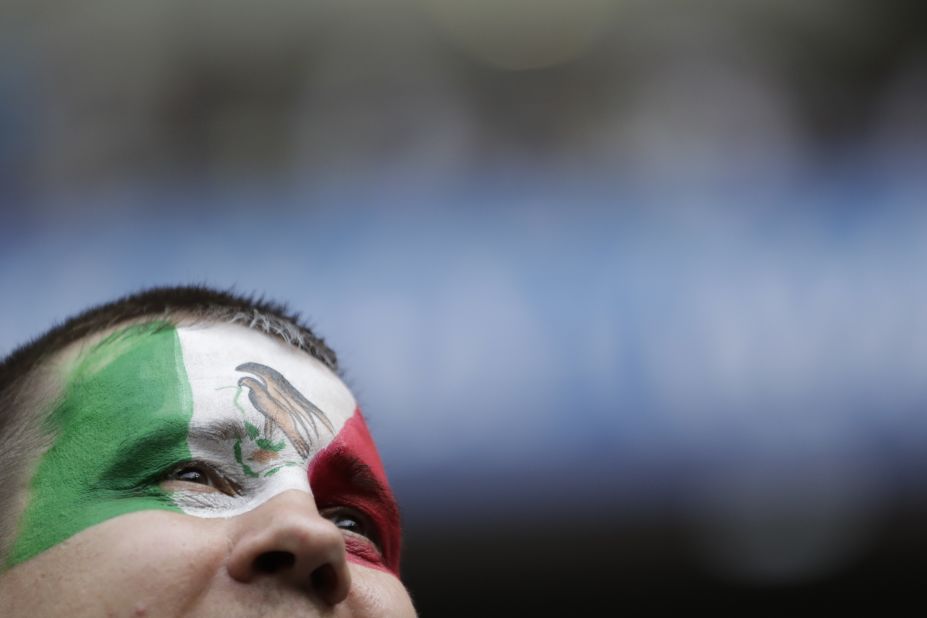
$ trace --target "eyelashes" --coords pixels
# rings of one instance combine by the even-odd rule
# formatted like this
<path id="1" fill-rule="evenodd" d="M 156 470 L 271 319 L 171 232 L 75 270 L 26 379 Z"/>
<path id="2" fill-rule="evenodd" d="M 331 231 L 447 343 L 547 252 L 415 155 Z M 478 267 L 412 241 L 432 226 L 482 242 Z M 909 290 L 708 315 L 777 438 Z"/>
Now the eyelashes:
<path id="1" fill-rule="evenodd" d="M 213 464 L 199 460 L 191 460 L 177 464 L 158 476 L 157 484 L 160 489 L 170 495 L 180 508 L 188 507 L 192 514 L 203 516 L 223 516 L 222 511 L 251 510 L 240 500 L 248 500 L 257 483 L 252 479 L 239 479 Z M 382 533 L 378 528 L 374 518 L 359 507 L 351 504 L 339 504 L 336 496 L 325 497 L 324 505 L 317 503 L 320 515 L 335 524 L 346 536 L 346 546 L 349 552 L 361 554 L 367 561 L 378 561 L 382 559 Z M 371 547 L 376 555 L 371 556 Z"/>
<path id="2" fill-rule="evenodd" d="M 382 551 L 381 536 L 372 518 L 359 509 L 345 505 L 340 505 L 320 509 L 320 515 L 334 523 L 344 533 L 356 539 L 364 539 L 373 545 L 379 555 Z"/>
<path id="3" fill-rule="evenodd" d="M 179 464 L 162 477 L 160 484 L 161 488 L 170 493 L 177 491 L 186 491 L 208 493 L 221 493 L 227 496 L 238 496 L 242 494 L 242 488 L 239 483 L 209 464 L 201 461 L 190 461 Z"/>

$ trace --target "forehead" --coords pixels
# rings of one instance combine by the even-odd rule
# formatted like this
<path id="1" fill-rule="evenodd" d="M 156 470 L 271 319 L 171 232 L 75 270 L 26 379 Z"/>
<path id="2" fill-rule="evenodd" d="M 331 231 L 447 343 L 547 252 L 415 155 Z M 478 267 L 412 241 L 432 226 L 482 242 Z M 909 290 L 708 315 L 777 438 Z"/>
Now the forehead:
<path id="1" fill-rule="evenodd" d="M 118 327 L 79 343 L 61 355 L 54 373 L 63 387 L 77 383 L 97 382 L 131 392 L 130 381 L 168 389 L 190 389 L 194 404 L 205 404 L 213 399 L 228 400 L 223 390 L 237 385 L 249 367 L 261 366 L 269 368 L 300 393 L 311 393 L 313 402 L 327 413 L 338 415 L 343 411 L 350 416 L 357 405 L 349 389 L 326 365 L 309 354 L 275 337 L 239 324 L 217 323 L 170 323 L 149 321 Z"/>
<path id="2" fill-rule="evenodd" d="M 260 382 L 273 382 L 274 388 L 285 388 L 295 397 L 306 396 L 326 414 L 346 419 L 355 409 L 356 403 L 351 393 L 339 378 L 321 362 L 308 354 L 276 338 L 237 324 L 208 324 L 176 327 L 176 331 L 183 367 L 193 393 L 194 405 L 214 399 L 228 400 L 224 390 L 241 383 L 243 376 L 255 375 Z"/>

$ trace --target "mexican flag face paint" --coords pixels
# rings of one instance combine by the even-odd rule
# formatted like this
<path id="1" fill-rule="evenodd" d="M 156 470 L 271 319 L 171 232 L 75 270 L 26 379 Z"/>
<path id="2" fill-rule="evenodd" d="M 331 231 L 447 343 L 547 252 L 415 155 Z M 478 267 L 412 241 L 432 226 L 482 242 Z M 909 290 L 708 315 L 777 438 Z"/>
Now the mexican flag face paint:
<path id="1" fill-rule="evenodd" d="M 23 562 L 88 527 L 123 514 L 150 509 L 172 510 L 207 519 L 239 516 L 287 490 L 314 492 L 320 509 L 348 506 L 371 522 L 382 552 L 373 552 L 348 538 L 349 560 L 398 573 L 399 518 L 380 461 L 352 394 L 321 362 L 279 340 L 239 325 L 220 324 L 177 326 L 160 322 L 123 327 L 79 355 L 65 380 L 64 395 L 47 420 L 55 442 L 38 463 L 10 563 Z M 190 477 L 211 480 L 202 486 L 184 480 Z"/>

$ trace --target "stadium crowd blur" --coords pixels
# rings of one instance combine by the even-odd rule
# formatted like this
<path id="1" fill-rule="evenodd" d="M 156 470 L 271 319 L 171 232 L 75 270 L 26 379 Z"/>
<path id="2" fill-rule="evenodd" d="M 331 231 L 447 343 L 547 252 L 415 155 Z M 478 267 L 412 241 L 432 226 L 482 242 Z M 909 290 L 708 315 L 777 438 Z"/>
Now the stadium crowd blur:
<path id="1" fill-rule="evenodd" d="M 340 351 L 365 404 L 405 513 L 408 535 L 406 577 L 422 616 L 589 615 L 603 602 L 678 608 L 701 604 L 777 610 L 807 602 L 913 587 L 926 562 L 927 453 L 927 284 L 921 273 L 927 254 L 927 9 L 914 0 L 351 0 L 329 4 L 296 0 L 111 1 L 1 0 L 0 10 L 0 288 L 3 293 L 0 353 L 73 310 L 145 285 L 200 280 L 294 299 Z"/>

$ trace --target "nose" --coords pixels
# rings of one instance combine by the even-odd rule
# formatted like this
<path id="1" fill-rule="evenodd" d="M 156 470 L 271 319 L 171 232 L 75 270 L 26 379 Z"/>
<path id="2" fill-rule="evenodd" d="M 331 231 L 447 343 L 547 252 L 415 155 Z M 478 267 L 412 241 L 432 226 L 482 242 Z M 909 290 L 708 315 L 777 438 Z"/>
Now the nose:
<path id="1" fill-rule="evenodd" d="M 311 494 L 297 490 L 289 490 L 277 495 L 256 508 L 234 518 L 230 552 L 227 565 L 228 572 L 233 579 L 247 583 L 263 577 L 277 578 L 286 585 L 296 587 L 317 597 L 329 605 L 335 605 L 346 599 L 351 583 L 342 533 L 333 523 L 320 515 Z"/>

